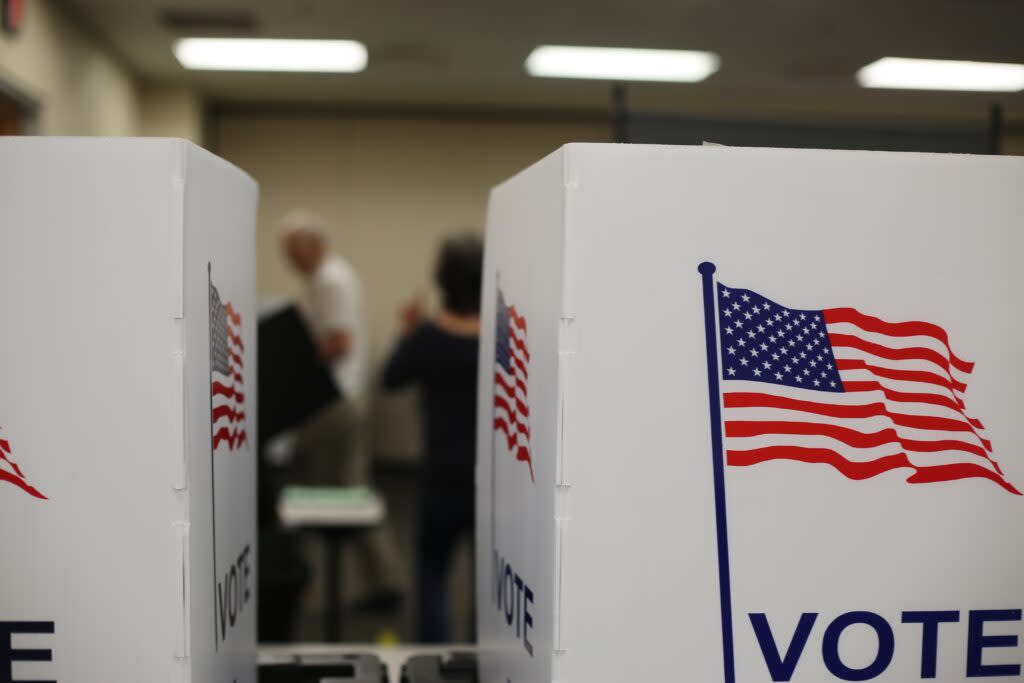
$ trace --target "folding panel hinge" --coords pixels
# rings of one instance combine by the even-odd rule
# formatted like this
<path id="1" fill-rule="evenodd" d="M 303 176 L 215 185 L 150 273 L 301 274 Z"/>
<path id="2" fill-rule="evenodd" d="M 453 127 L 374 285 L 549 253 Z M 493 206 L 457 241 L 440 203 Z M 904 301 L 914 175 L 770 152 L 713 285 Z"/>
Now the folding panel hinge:
<path id="1" fill-rule="evenodd" d="M 185 522 L 175 522 L 172 526 L 173 530 L 174 558 L 172 565 L 174 575 L 173 579 L 175 588 L 174 594 L 175 636 L 174 655 L 176 659 L 186 659 L 190 657 L 190 635 L 189 631 L 190 617 L 189 547 L 189 524 Z"/>

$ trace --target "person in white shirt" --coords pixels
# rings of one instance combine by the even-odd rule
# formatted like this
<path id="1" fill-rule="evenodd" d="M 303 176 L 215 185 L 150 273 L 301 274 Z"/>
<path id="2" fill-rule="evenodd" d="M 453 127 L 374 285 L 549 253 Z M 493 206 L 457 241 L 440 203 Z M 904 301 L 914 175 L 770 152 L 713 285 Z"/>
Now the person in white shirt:
<path id="1" fill-rule="evenodd" d="M 342 399 L 312 417 L 295 432 L 293 466 L 296 482 L 312 485 L 370 485 L 372 478 L 372 457 L 369 441 L 367 384 L 369 379 L 370 345 L 364 309 L 362 286 L 358 275 L 344 259 L 328 250 L 325 224 L 318 216 L 305 211 L 293 211 L 283 221 L 284 250 L 289 260 L 305 281 L 307 290 L 306 312 L 311 331 L 320 353 L 342 395 Z M 400 592 L 395 552 L 384 533 L 375 532 L 361 536 L 359 554 L 364 557 L 370 593 L 365 603 L 387 607 L 398 600 Z"/>

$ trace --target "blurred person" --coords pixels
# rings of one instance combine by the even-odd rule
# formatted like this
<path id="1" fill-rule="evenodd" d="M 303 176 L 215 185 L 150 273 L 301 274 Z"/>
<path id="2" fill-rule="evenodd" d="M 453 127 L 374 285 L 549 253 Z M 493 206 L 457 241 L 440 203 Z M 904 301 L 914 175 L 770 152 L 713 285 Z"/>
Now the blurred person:
<path id="1" fill-rule="evenodd" d="M 451 628 L 446 578 L 457 541 L 467 535 L 472 542 L 474 527 L 474 483 L 479 320 L 483 246 L 479 236 L 468 234 L 447 239 L 440 250 L 435 277 L 443 297 L 442 308 L 432 319 L 425 319 L 419 300 L 411 303 L 401 311 L 401 338 L 386 364 L 382 379 L 383 388 L 391 390 L 414 384 L 421 388 L 421 407 L 425 428 L 425 473 L 423 477 L 418 530 L 418 614 L 420 639 L 424 642 L 450 642 Z M 466 589 L 473 596 L 472 585 Z"/>
<path id="2" fill-rule="evenodd" d="M 292 448 L 292 470 L 295 483 L 323 486 L 371 485 L 372 479 L 372 456 L 369 440 L 368 410 L 369 400 L 367 388 L 370 356 L 368 328 L 365 320 L 362 285 L 354 269 L 340 256 L 328 250 L 325 224 L 321 218 L 307 211 L 295 210 L 283 220 L 283 246 L 289 261 L 306 283 L 308 321 L 322 360 L 330 370 L 342 398 L 313 416 L 296 431 Z M 386 610 L 396 606 L 401 597 L 396 552 L 381 528 L 356 537 L 357 551 L 364 563 L 369 594 L 356 603 L 357 609 Z"/>

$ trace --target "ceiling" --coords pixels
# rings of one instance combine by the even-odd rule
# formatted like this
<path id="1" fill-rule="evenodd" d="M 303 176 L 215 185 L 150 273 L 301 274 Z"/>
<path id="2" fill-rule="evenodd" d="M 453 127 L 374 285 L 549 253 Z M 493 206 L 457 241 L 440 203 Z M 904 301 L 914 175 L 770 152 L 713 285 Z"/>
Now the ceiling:
<path id="1" fill-rule="evenodd" d="M 1000 101 L 1009 121 L 1024 122 L 1024 94 L 1001 95 L 867 90 L 857 87 L 852 75 L 859 67 L 884 55 L 1014 62 L 1024 63 L 1024 1 L 1011 0 L 521 0 L 516 2 L 468 0 L 64 0 L 81 20 L 89 23 L 142 79 L 153 82 L 190 84 L 217 101 L 337 103 L 380 106 L 467 107 L 608 111 L 610 83 L 529 78 L 522 63 L 532 47 L 543 43 L 638 47 L 709 49 L 721 54 L 722 69 L 702 84 L 630 84 L 627 95 L 633 107 L 704 114 L 840 117 L 851 115 L 887 117 L 984 118 L 992 102 Z M 371 60 L 365 72 L 351 75 L 188 72 L 179 66 L 171 53 L 172 40 L 183 35 L 350 38 L 366 42 Z"/>

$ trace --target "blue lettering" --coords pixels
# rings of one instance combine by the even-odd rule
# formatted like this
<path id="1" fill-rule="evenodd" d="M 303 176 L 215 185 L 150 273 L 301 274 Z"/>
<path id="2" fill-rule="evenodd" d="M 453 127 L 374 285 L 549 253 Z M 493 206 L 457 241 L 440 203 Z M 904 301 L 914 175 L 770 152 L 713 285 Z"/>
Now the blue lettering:
<path id="1" fill-rule="evenodd" d="M 802 613 L 793 636 L 784 656 L 780 656 L 779 650 L 765 613 L 750 613 L 749 617 L 772 681 L 787 681 L 791 679 L 817 617 L 817 613 Z"/>
<path id="2" fill-rule="evenodd" d="M 54 634 L 54 622 L 28 621 L 0 622 L 0 683 L 20 683 L 13 676 L 13 662 L 52 662 L 52 651 L 48 649 L 14 649 L 11 636 L 16 633 L 29 634 Z M 55 681 L 36 681 L 33 683 L 55 683 Z"/>
<path id="3" fill-rule="evenodd" d="M 505 617 L 507 625 L 511 625 L 515 608 L 512 596 L 514 582 L 512 569 L 510 565 L 505 564 L 505 574 L 504 578 L 507 585 L 505 592 L 506 599 L 505 604 Z"/>
<path id="4" fill-rule="evenodd" d="M 528 630 L 532 628 L 533 624 L 532 616 L 529 610 L 529 605 L 533 603 L 533 592 L 527 585 L 524 590 L 525 601 L 523 611 L 524 628 L 523 629 L 523 645 L 532 658 L 533 654 L 533 648 L 528 638 Z"/>
<path id="5" fill-rule="evenodd" d="M 534 601 L 534 593 L 527 583 L 495 549 L 493 553 L 493 569 L 496 592 L 496 604 L 499 614 L 503 614 L 506 623 L 510 628 L 515 621 L 515 634 L 517 639 L 521 638 L 524 648 L 531 657 L 533 656 L 533 646 L 529 639 L 529 632 L 534 623 L 530 607 Z"/>
<path id="6" fill-rule="evenodd" d="M 849 681 L 862 681 L 877 677 L 889 666 L 893 657 L 895 646 L 895 641 L 892 629 L 886 620 L 878 614 L 864 611 L 855 611 L 840 615 L 827 627 L 824 635 L 822 647 L 823 658 L 827 669 L 838 678 Z M 873 662 L 864 668 L 856 669 L 846 666 L 839 657 L 839 640 L 844 630 L 853 624 L 865 624 L 874 630 L 878 639 L 878 651 Z"/>
<path id="7" fill-rule="evenodd" d="M 521 613 L 520 605 L 524 582 L 518 574 L 515 577 L 515 584 L 517 589 L 515 606 L 514 610 L 516 615 L 516 634 L 518 638 L 520 634 L 520 611 Z"/>
<path id="8" fill-rule="evenodd" d="M 904 611 L 902 615 L 902 623 L 918 623 L 922 625 L 921 674 L 922 679 L 936 678 L 937 641 L 938 637 L 938 624 L 943 623 L 959 622 L 959 611 Z"/>
<path id="9" fill-rule="evenodd" d="M 1020 621 L 1023 613 L 1019 608 L 1011 610 L 973 610 L 969 612 L 968 625 L 966 677 L 1000 676 L 1019 676 L 1021 669 L 1020 664 L 983 664 L 983 650 L 987 648 L 1008 647 L 1017 647 L 1018 635 L 984 635 L 984 626 L 986 621 Z"/>

